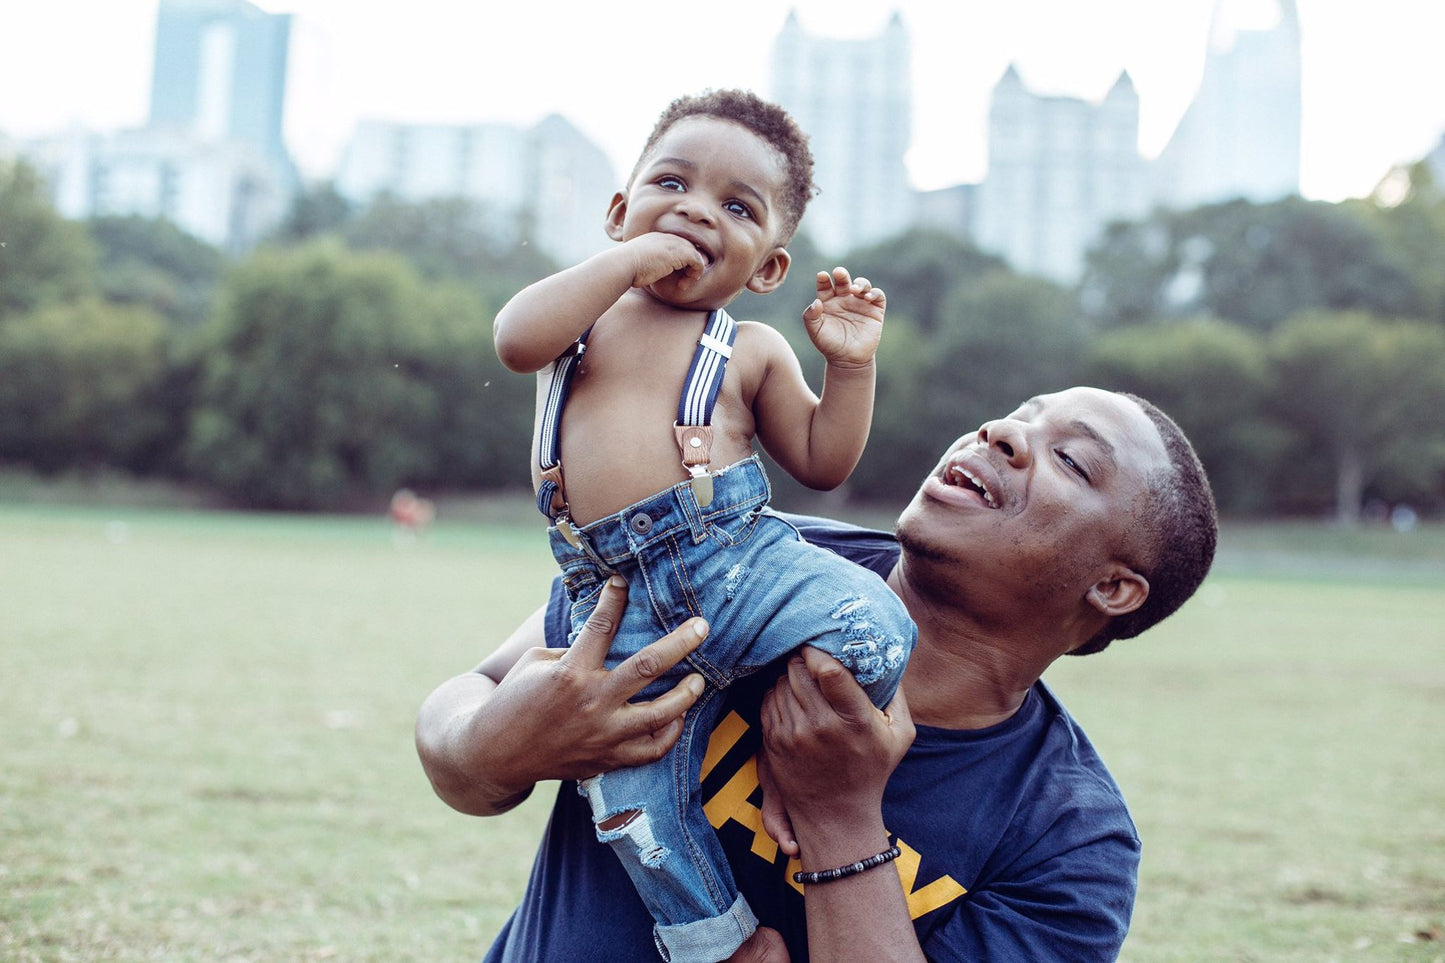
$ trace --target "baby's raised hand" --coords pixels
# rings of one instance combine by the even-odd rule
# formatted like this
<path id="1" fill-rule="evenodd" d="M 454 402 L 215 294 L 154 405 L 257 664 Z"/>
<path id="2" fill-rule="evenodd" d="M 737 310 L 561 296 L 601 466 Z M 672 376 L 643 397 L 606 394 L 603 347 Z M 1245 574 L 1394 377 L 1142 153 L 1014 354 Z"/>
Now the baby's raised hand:
<path id="1" fill-rule="evenodd" d="M 692 243 L 681 237 L 661 232 L 651 232 L 634 238 L 626 244 L 634 258 L 633 287 L 644 287 L 655 283 L 677 272 L 681 272 L 685 277 L 678 279 L 685 284 L 687 280 L 700 278 L 706 266 L 705 258 Z"/>
<path id="2" fill-rule="evenodd" d="M 872 362 L 880 340 L 887 298 L 882 289 L 873 287 L 866 278 L 851 279 L 848 270 L 838 266 L 832 273 L 819 272 L 817 276 L 817 299 L 804 310 L 803 318 L 809 337 L 828 362 L 841 367 L 859 367 Z"/>

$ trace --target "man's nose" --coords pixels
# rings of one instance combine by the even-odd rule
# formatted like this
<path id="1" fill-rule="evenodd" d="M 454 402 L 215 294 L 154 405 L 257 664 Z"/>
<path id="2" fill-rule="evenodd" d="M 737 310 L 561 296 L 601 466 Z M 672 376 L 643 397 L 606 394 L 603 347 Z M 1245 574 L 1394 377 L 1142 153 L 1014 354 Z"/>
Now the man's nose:
<path id="1" fill-rule="evenodd" d="M 1025 427 L 1022 423 L 1008 418 L 987 422 L 979 428 L 978 437 L 986 446 L 1003 454 L 1010 464 L 1020 467 L 1027 464 L 1031 454 L 1028 443 Z"/>

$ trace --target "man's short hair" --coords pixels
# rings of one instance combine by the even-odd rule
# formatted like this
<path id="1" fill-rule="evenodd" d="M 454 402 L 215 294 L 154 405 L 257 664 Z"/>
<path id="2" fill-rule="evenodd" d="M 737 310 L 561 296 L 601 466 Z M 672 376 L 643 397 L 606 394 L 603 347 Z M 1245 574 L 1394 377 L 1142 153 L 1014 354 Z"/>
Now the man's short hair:
<path id="1" fill-rule="evenodd" d="M 1138 570 L 1149 582 L 1148 599 L 1135 611 L 1112 618 L 1106 626 L 1070 654 L 1085 655 L 1104 650 L 1113 639 L 1135 637 L 1175 612 L 1196 590 L 1209 571 L 1215 553 L 1218 527 L 1216 507 L 1206 473 L 1193 447 L 1177 424 L 1156 406 L 1139 396 L 1124 392 L 1119 393 L 1137 404 L 1158 429 L 1171 465 L 1166 469 L 1157 471 L 1148 479 L 1149 495 L 1141 517 L 1150 543 L 1144 550 L 1150 558 Z"/>
<path id="2" fill-rule="evenodd" d="M 779 152 L 785 160 L 786 188 L 781 203 L 781 218 L 778 234 L 779 243 L 786 244 L 791 240 L 809 202 L 816 190 L 812 178 L 814 162 L 805 133 L 782 107 L 764 100 L 750 91 L 730 89 L 677 98 L 663 111 L 652 131 L 629 178 L 629 186 L 661 137 L 674 125 L 685 118 L 698 116 L 713 117 L 738 124 L 763 140 Z"/>

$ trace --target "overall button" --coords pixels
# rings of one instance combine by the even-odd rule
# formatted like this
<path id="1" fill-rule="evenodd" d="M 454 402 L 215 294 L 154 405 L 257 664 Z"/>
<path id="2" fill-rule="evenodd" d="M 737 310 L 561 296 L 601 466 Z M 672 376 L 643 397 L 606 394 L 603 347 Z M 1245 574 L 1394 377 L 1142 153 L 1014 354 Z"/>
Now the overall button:
<path id="1" fill-rule="evenodd" d="M 631 517 L 630 522 L 630 527 L 636 534 L 645 535 L 650 531 L 653 525 L 653 520 L 651 516 L 643 512 L 639 512 Z"/>

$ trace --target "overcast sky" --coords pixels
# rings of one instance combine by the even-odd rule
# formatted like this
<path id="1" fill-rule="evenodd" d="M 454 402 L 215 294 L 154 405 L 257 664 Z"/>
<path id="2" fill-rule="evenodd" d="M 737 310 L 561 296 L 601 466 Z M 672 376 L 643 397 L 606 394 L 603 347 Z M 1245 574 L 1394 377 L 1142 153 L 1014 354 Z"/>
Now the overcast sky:
<path id="1" fill-rule="evenodd" d="M 305 174 L 328 174 L 358 118 L 469 123 L 496 120 L 527 124 L 553 112 L 564 114 L 607 151 L 620 175 L 625 174 L 658 112 L 675 96 L 712 87 L 748 87 L 767 94 L 770 49 L 790 5 L 762 0 L 659 4 L 630 0 L 462 3 L 457 0 L 259 0 L 263 10 L 297 14 L 287 138 Z M 1131 73 L 1141 100 L 1140 149 L 1151 158 L 1163 147 L 1199 82 L 1215 0 L 800 0 L 793 4 L 806 31 L 833 37 L 871 36 L 899 9 L 913 39 L 914 145 L 907 161 L 916 187 L 926 189 L 979 180 L 986 172 L 985 125 L 988 92 L 1010 62 L 1017 64 L 1025 84 L 1037 92 L 1100 99 L 1124 68 Z M 1391 165 L 1423 157 L 1445 133 L 1445 3 L 1440 0 L 1298 0 L 1302 25 L 1304 93 L 1302 191 L 1328 201 L 1368 193 Z M 56 132 L 74 124 L 105 130 L 143 124 L 147 110 L 157 0 L 15 0 L 0 5 L 0 133 L 20 138 Z M 1228 22 L 1257 25 L 1274 13 L 1274 0 L 1223 0 Z"/>

